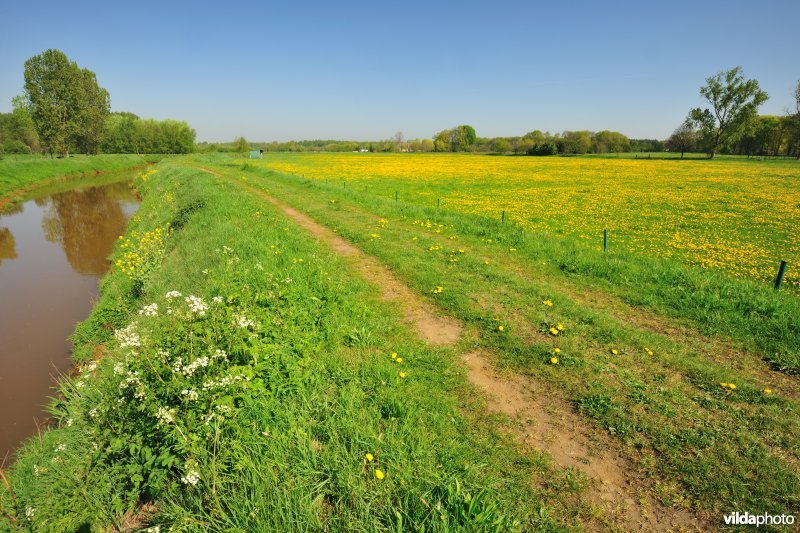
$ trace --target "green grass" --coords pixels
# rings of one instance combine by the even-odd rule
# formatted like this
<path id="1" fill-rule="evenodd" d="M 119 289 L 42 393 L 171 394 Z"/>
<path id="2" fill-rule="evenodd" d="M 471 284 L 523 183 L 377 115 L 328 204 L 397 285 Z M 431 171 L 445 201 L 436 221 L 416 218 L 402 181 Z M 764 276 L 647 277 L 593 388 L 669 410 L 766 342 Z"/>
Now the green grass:
<path id="1" fill-rule="evenodd" d="M 0 485 L 0 527 L 50 531 L 160 525 L 186 530 L 513 530 L 556 529 L 590 520 L 572 473 L 552 470 L 540 454 L 520 452 L 500 430 L 497 420 L 482 414 L 482 402 L 467 385 L 454 348 L 431 348 L 414 339 L 395 308 L 377 300 L 377 289 L 354 276 L 345 263 L 254 195 L 174 161 L 164 161 L 146 181 L 136 181 L 144 199 L 114 257 L 121 262 L 102 282 L 100 302 L 74 335 L 79 373 L 61 383 L 60 398 L 52 406 L 55 427 L 26 442 L 8 473 L 14 497 Z M 184 297 L 198 295 L 208 307 L 203 316 L 192 312 Z M 153 302 L 158 305 L 157 317 L 137 312 Z M 392 361 L 391 351 L 405 356 L 402 366 Z M 230 386 L 208 386 L 227 377 Z M 114 333 L 131 326 L 126 339 Z M 168 291 L 181 291 L 182 297 L 169 299 Z"/>
<path id="2" fill-rule="evenodd" d="M 657 479 L 658 497 L 670 504 L 705 510 L 718 515 L 731 509 L 751 509 L 779 513 L 800 510 L 800 480 L 796 466 L 800 450 L 797 373 L 800 369 L 800 300 L 793 294 L 778 293 L 763 285 L 735 280 L 716 272 L 624 253 L 604 254 L 572 240 L 540 235 L 498 221 L 394 201 L 357 190 L 281 174 L 219 158 L 197 159 L 199 163 L 261 188 L 309 214 L 382 261 L 418 292 L 428 295 L 436 305 L 471 324 L 482 333 L 474 345 L 496 354 L 498 364 L 553 385 L 599 430 L 616 437 L 643 474 Z M 567 327 L 557 338 L 547 331 L 559 322 Z M 561 348 L 559 365 L 548 364 L 555 347 Z M 440 295 L 430 293 L 437 286 L 445 287 Z M 736 384 L 735 390 L 719 385 L 723 382 Z M 770 365 L 786 373 L 771 373 Z M 551 299 L 553 308 L 541 304 Z"/>
<path id="3" fill-rule="evenodd" d="M 15 191 L 58 178 L 79 176 L 126 169 L 136 166 L 142 166 L 158 160 L 160 156 L 121 155 L 73 156 L 66 159 L 62 159 L 37 156 L 15 156 L 5 155 L 0 161 L 0 200 Z"/>

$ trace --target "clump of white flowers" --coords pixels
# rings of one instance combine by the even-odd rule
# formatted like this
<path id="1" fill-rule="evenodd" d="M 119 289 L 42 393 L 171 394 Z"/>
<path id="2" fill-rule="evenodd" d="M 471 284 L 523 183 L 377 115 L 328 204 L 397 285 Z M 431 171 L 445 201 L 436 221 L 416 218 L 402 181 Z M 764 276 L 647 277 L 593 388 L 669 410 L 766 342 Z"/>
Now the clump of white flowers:
<path id="1" fill-rule="evenodd" d="M 130 324 L 122 330 L 115 331 L 115 337 L 120 344 L 120 348 L 126 348 L 130 347 L 135 348 L 141 346 L 141 339 L 138 333 L 136 332 L 134 324 Z"/>
<path id="2" fill-rule="evenodd" d="M 158 303 L 151 303 L 153 304 L 146 305 L 139 310 L 138 313 L 141 316 L 146 316 L 151 317 L 158 316 Z"/>
<path id="3" fill-rule="evenodd" d="M 201 479 L 196 463 L 191 462 L 186 464 L 186 472 L 181 478 L 182 483 L 189 485 L 195 486 Z"/>
<path id="4" fill-rule="evenodd" d="M 239 327 L 245 329 L 253 329 L 256 327 L 256 323 L 252 320 L 248 318 L 244 315 L 240 315 L 234 314 L 233 316 L 234 320 L 234 324 Z"/>
<path id="5" fill-rule="evenodd" d="M 189 310 L 192 313 L 202 317 L 205 316 L 208 309 L 208 305 L 204 302 L 202 298 L 192 295 L 190 295 L 185 298 L 185 302 L 188 304 Z"/>

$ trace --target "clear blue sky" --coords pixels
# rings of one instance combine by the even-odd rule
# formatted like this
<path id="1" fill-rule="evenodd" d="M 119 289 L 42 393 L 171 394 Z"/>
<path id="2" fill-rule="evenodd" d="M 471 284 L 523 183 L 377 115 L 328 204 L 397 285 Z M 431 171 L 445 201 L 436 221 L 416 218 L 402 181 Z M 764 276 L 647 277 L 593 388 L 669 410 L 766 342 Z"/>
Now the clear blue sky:
<path id="1" fill-rule="evenodd" d="M 233 8 L 220 3 L 165 1 L 105 2 L 5 2 L 0 12 L 0 111 L 9 111 L 11 98 L 22 91 L 24 60 L 48 48 L 59 48 L 80 65 L 96 72 L 99 83 L 110 91 L 114 111 L 131 111 L 143 117 L 186 119 L 197 131 L 199 140 L 229 140 L 241 134 L 253 141 L 326 138 L 369 140 L 386 139 L 401 130 L 407 137 L 430 137 L 438 130 L 464 123 L 473 125 L 480 136 L 520 135 L 532 130 L 612 129 L 636 138 L 664 138 L 681 122 L 689 108 L 702 104 L 697 91 L 708 75 L 739 65 L 771 95 L 761 113 L 780 114 L 790 105 L 793 88 L 800 75 L 800 1 L 588 2 L 425 1 L 383 2 L 237 2 Z"/>

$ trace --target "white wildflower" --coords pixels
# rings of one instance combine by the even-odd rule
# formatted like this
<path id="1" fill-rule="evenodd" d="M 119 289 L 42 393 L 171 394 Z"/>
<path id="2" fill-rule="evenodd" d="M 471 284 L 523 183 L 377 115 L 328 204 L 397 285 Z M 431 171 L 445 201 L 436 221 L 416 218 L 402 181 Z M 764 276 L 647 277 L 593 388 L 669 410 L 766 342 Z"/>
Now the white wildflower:
<path id="1" fill-rule="evenodd" d="M 94 418 L 98 416 L 98 409 L 96 408 L 92 408 L 88 413 L 91 418 Z"/>
<path id="2" fill-rule="evenodd" d="M 125 365 L 121 362 L 116 362 L 113 368 L 114 373 L 118 375 L 121 375 L 125 373 Z"/>
<path id="3" fill-rule="evenodd" d="M 196 465 L 192 464 L 187 464 L 186 468 L 187 470 L 186 474 L 181 477 L 181 481 L 185 484 L 190 485 L 196 485 L 201 478 L 199 473 L 196 468 Z"/>
<path id="4" fill-rule="evenodd" d="M 193 389 L 185 389 L 181 391 L 181 394 L 187 397 L 190 401 L 194 401 L 198 399 L 199 395 L 197 391 Z"/>
<path id="5" fill-rule="evenodd" d="M 25 516 L 27 521 L 31 521 L 33 518 L 35 514 L 35 508 L 31 506 L 27 506 L 25 510 Z"/>
<path id="6" fill-rule="evenodd" d="M 212 299 L 213 302 L 219 304 L 223 303 L 224 302 L 224 298 L 221 296 L 214 296 Z"/>
<path id="7" fill-rule="evenodd" d="M 174 422 L 175 409 L 168 409 L 164 407 L 160 407 L 157 413 L 157 417 L 159 420 L 159 424 L 169 424 Z"/>
<path id="8" fill-rule="evenodd" d="M 153 317 L 158 315 L 158 303 L 151 303 L 153 304 L 146 305 L 139 310 L 137 314 L 144 316 Z"/>
<path id="9" fill-rule="evenodd" d="M 208 306 L 201 298 L 193 295 L 191 295 L 185 298 L 186 303 L 189 305 L 189 311 L 200 316 L 205 316 Z"/>
<path id="10" fill-rule="evenodd" d="M 139 336 L 136 332 L 133 324 L 129 324 L 125 329 L 115 331 L 115 337 L 119 342 L 121 348 L 132 347 L 139 347 L 141 344 L 141 340 Z"/>
<path id="11" fill-rule="evenodd" d="M 98 368 L 98 364 L 96 361 L 92 361 L 86 366 L 85 371 L 92 372 Z"/>
<path id="12" fill-rule="evenodd" d="M 56 452 L 65 451 L 67 446 L 66 445 L 65 443 L 60 443 L 55 449 Z"/>
<path id="13" fill-rule="evenodd" d="M 250 319 L 243 315 L 237 315 L 233 315 L 234 321 L 234 325 L 244 329 L 252 329 L 256 327 L 256 325 L 254 321 Z"/>
<path id="14" fill-rule="evenodd" d="M 227 361 L 227 354 L 224 350 L 220 349 L 217 349 L 210 359 L 215 360 L 223 360 Z"/>
<path id="15" fill-rule="evenodd" d="M 33 466 L 33 470 L 34 476 L 37 476 L 37 478 L 40 474 L 40 470 L 38 466 L 39 465 L 34 464 Z"/>
<path id="16" fill-rule="evenodd" d="M 71 427 L 73 424 L 73 420 L 74 419 L 70 418 L 66 420 L 66 425 L 67 427 Z"/>
<path id="17" fill-rule="evenodd" d="M 183 295 L 179 292 L 174 290 L 166 293 L 165 297 L 168 299 L 178 298 L 182 296 Z"/>
<path id="18" fill-rule="evenodd" d="M 78 380 L 75 384 L 76 388 L 81 389 L 82 389 L 86 386 L 86 382 L 82 380 Z"/>
<path id="19" fill-rule="evenodd" d="M 184 366 L 181 370 L 182 374 L 187 377 L 191 377 L 195 373 L 197 369 L 208 366 L 208 357 L 203 356 L 205 357 L 199 358 L 188 365 Z"/>
<path id="20" fill-rule="evenodd" d="M 257 262 L 255 266 L 256 269 L 260 271 L 263 271 L 264 269 L 263 265 L 259 262 Z"/>
<path id="21" fill-rule="evenodd" d="M 289 277 L 288 277 L 284 279 L 284 283 L 286 284 L 290 284 L 292 281 L 293 280 Z"/>

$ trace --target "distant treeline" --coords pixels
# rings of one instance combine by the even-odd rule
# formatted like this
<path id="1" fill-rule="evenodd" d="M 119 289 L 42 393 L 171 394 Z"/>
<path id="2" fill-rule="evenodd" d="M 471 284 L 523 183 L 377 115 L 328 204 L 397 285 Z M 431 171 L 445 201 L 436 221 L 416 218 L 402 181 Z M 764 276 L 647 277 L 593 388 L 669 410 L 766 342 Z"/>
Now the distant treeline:
<path id="1" fill-rule="evenodd" d="M 393 139 L 378 141 L 358 141 L 312 140 L 280 142 L 249 142 L 241 137 L 232 142 L 212 143 L 203 142 L 196 145 L 198 152 L 244 152 L 251 149 L 272 152 L 460 152 L 541 155 L 635 152 L 660 152 L 665 150 L 664 142 L 653 139 L 629 139 L 621 133 L 608 131 L 595 132 L 585 131 L 570 131 L 554 134 L 537 130 L 522 136 L 484 138 L 476 136 L 470 144 L 471 132 L 467 129 L 458 131 L 458 127 L 440 132 L 431 139 L 403 139 L 401 134 L 396 134 Z"/>
<path id="2" fill-rule="evenodd" d="M 60 51 L 51 49 L 29 59 L 25 64 L 25 94 L 12 99 L 12 113 L 0 114 L 0 153 L 43 153 L 65 155 L 77 152 L 90 154 L 103 153 L 188 153 L 194 151 L 195 131 L 184 121 L 142 119 L 131 113 L 111 113 L 110 108 L 110 97 L 107 91 L 98 85 L 95 74 L 91 70 L 81 68 Z"/>

